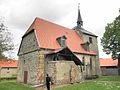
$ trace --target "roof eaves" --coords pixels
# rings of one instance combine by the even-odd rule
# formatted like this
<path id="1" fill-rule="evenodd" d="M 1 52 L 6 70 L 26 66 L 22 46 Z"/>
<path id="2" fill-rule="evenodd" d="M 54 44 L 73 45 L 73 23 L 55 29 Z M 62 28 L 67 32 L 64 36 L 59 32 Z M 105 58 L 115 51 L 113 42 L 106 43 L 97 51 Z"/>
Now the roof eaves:
<path id="1" fill-rule="evenodd" d="M 95 35 L 83 32 L 84 34 L 96 37 L 97 37 L 99 36 Z"/>
<path id="2" fill-rule="evenodd" d="M 88 31 L 81 27 L 77 26 L 76 26 L 71 29 L 76 30 L 78 30 L 87 35 L 94 36 L 94 37 L 98 37 L 98 36 L 89 31 Z"/>
<path id="3" fill-rule="evenodd" d="M 84 53 L 80 52 L 72 52 L 78 54 L 90 55 L 97 56 L 97 54 L 96 53 L 92 53 L 88 52 L 89 53 L 82 52 Z"/>
<path id="4" fill-rule="evenodd" d="M 25 33 L 22 37 L 23 38 L 35 30 L 33 29 L 32 28 L 29 32 Z"/>
<path id="5" fill-rule="evenodd" d="M 22 38 L 18 51 L 17 55 L 19 56 L 20 49 L 22 44 L 23 38 Z"/>

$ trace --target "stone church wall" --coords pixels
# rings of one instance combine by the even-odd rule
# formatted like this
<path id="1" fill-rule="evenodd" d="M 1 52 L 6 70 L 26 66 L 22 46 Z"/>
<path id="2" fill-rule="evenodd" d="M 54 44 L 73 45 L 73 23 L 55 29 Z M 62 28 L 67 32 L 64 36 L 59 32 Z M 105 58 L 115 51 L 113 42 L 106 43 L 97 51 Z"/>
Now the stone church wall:
<path id="1" fill-rule="evenodd" d="M 84 71 L 84 75 L 87 76 L 97 75 L 96 65 L 97 67 L 96 62 L 96 56 L 93 56 L 81 54 L 75 54 L 83 63 L 83 56 L 85 61 L 84 63 L 85 63 L 83 71 Z M 92 60 L 92 70 L 90 67 L 90 57 Z"/>
<path id="2" fill-rule="evenodd" d="M 33 30 L 30 34 L 29 32 L 29 35 L 24 36 L 22 40 L 18 55 L 19 55 L 19 60 L 18 71 L 17 80 L 20 82 L 25 82 L 24 77 L 25 77 L 24 75 L 26 71 L 27 73 L 26 77 L 27 81 L 26 80 L 27 84 L 43 84 L 44 82 L 44 56 L 43 58 L 39 58 L 41 57 L 41 52 L 40 54 L 39 48 L 35 34 L 35 33 Z"/>
<path id="3" fill-rule="evenodd" d="M 89 41 L 89 37 L 93 38 L 92 39 L 92 43 L 90 45 L 91 50 L 92 50 L 97 54 L 95 58 L 95 62 L 96 68 L 95 66 L 97 75 L 100 75 L 100 71 L 99 62 L 99 57 L 98 44 L 97 37 L 92 36 L 84 34 L 83 35 L 83 41 L 85 42 Z"/>
<path id="4" fill-rule="evenodd" d="M 38 55 L 39 57 L 39 54 L 37 50 L 36 52 L 34 52 L 26 54 L 19 56 L 19 60 L 20 60 L 18 69 L 18 73 L 17 77 L 18 75 L 17 79 L 19 82 L 23 82 L 24 84 L 24 71 L 27 71 L 28 72 L 27 79 L 27 84 L 39 84 L 40 80 L 40 69 L 41 71 L 40 66 L 40 61 Z"/>

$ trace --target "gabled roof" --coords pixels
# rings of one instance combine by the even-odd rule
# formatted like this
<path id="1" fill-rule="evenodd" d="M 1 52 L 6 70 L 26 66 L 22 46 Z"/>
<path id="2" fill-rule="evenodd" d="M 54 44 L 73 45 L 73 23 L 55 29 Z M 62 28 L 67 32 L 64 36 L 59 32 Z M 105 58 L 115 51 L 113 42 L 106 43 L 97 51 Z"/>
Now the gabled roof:
<path id="1" fill-rule="evenodd" d="M 91 49 L 90 52 L 85 51 L 83 47 L 82 48 L 81 44 L 84 43 L 78 35 L 74 30 L 70 29 L 67 28 L 56 24 L 39 18 L 36 18 L 30 27 L 27 31 L 24 36 L 26 35 L 30 32 L 34 30 L 39 44 L 40 48 L 51 49 L 57 49 L 61 48 L 61 47 L 57 41 L 57 38 L 63 36 L 64 36 L 68 39 L 66 39 L 67 47 L 73 52 L 81 53 L 86 54 L 90 54 L 94 55 L 97 53 L 94 53 Z"/>
<path id="2" fill-rule="evenodd" d="M 8 68 L 13 67 L 17 67 L 18 61 L 19 60 L 0 60 L 0 67 L 7 67 Z"/>
<path id="3" fill-rule="evenodd" d="M 118 60 L 114 60 L 110 58 L 100 58 L 100 66 L 117 66 L 118 62 Z"/>

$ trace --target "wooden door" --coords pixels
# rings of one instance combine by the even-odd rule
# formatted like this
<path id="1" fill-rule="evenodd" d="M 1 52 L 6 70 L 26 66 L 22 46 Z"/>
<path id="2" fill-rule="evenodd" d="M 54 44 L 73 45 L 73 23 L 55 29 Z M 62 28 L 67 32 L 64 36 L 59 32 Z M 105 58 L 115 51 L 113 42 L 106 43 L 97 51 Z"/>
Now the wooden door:
<path id="1" fill-rule="evenodd" d="M 28 72 L 29 71 L 24 71 L 24 83 L 27 84 Z"/>

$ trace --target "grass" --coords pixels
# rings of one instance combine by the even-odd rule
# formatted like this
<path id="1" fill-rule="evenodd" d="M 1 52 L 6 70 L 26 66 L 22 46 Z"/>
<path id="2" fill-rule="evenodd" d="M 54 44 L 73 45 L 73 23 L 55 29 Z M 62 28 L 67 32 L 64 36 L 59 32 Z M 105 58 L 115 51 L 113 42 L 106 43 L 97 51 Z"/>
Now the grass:
<path id="1" fill-rule="evenodd" d="M 35 89 L 29 86 L 18 83 L 14 80 L 10 81 L 4 81 L 0 82 L 0 90 L 35 90 Z"/>
<path id="2" fill-rule="evenodd" d="M 103 77 L 101 77 L 98 79 L 86 82 L 79 84 L 75 84 L 62 87 L 54 89 L 55 90 L 120 90 L 120 76 L 111 76 L 107 77 L 109 76 L 105 77 L 101 76 Z"/>
<path id="3" fill-rule="evenodd" d="M 103 81 L 120 81 L 120 76 L 101 76 L 101 77 L 96 80 Z"/>
<path id="4" fill-rule="evenodd" d="M 73 84 L 66 86 L 60 87 L 53 90 L 120 90 L 120 76 L 103 76 L 97 79 L 91 80 L 90 80 L 86 82 L 82 83 Z M 31 86 L 21 84 L 16 82 L 15 80 L 10 80 L 12 81 L 4 81 L 0 82 L 0 90 L 35 90 L 35 88 L 29 87 Z"/>

